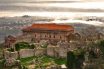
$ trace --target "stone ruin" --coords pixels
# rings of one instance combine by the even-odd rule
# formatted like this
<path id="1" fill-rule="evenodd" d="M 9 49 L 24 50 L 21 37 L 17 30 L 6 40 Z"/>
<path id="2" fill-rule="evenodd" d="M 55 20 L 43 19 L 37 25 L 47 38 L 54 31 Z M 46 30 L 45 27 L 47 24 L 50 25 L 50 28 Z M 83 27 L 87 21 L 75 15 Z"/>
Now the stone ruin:
<path id="1" fill-rule="evenodd" d="M 13 64 L 11 63 L 13 63 L 12 59 L 17 59 L 18 57 L 23 58 L 34 56 L 41 56 L 46 55 L 54 57 L 62 58 L 66 58 L 67 54 L 67 53 L 69 50 L 73 50 L 77 48 L 78 47 L 84 47 L 88 45 L 88 41 L 85 40 L 85 42 L 83 38 L 81 38 L 83 37 L 78 34 L 75 35 L 80 37 L 75 40 L 73 40 L 73 39 L 68 42 L 66 41 L 60 41 L 56 44 L 58 45 L 54 45 L 48 44 L 48 45 L 47 48 L 41 48 L 42 44 L 43 45 L 48 43 L 45 43 L 45 41 L 42 41 L 38 43 L 32 43 L 33 44 L 37 45 L 36 46 L 36 48 L 32 49 L 21 49 L 18 53 L 17 51 L 11 52 L 10 52 L 6 50 L 4 50 L 4 56 L 7 61 L 6 63 L 8 64 L 9 63 Z M 46 42 L 48 42 L 47 40 Z M 29 43 L 31 44 L 31 42 Z M 13 45 L 12 46 L 13 48 Z"/>
<path id="2" fill-rule="evenodd" d="M 15 59 L 19 58 L 17 57 L 24 58 L 34 56 L 41 56 L 46 55 L 50 56 L 55 57 L 65 58 L 67 55 L 66 56 L 67 52 L 67 48 L 59 47 L 61 46 L 56 46 L 48 45 L 48 47 L 46 48 L 41 48 L 27 49 L 22 49 L 18 52 L 16 51 L 12 52 L 8 51 L 5 51 L 4 54 L 5 59 L 7 59 L 11 57 Z"/>
<path id="3" fill-rule="evenodd" d="M 19 52 L 19 57 L 22 58 L 34 56 L 35 52 L 34 54 L 34 49 L 21 49 Z"/>
<path id="4" fill-rule="evenodd" d="M 37 45 L 36 47 L 38 48 L 30 49 L 20 49 L 22 50 L 12 52 L 7 50 L 9 48 L 5 49 L 4 50 L 4 57 L 6 60 L 7 67 L 9 63 L 10 64 L 13 65 L 16 59 L 20 58 L 24 58 L 34 56 L 42 56 L 47 55 L 48 56 L 62 58 L 66 58 L 69 45 L 68 43 L 63 42 L 59 42 L 56 46 L 52 45 L 49 44 L 46 48 L 39 47 L 37 46 L 41 46 L 37 43 L 33 43 Z"/>

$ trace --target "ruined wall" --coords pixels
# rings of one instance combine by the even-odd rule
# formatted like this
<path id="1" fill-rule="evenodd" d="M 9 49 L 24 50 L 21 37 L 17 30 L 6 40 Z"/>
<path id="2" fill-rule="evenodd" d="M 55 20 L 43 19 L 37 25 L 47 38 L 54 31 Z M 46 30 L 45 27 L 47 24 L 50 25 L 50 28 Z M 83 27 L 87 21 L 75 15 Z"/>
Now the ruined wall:
<path id="1" fill-rule="evenodd" d="M 66 43 L 65 44 L 60 44 L 55 46 L 54 45 L 48 45 L 47 48 L 41 48 L 40 47 L 39 48 L 38 47 L 33 49 L 22 49 L 19 51 L 19 53 L 16 51 L 14 52 L 5 51 L 5 55 L 4 55 L 6 59 L 11 58 L 11 57 L 17 59 L 19 56 L 21 58 L 31 57 L 31 56 L 43 56 L 43 55 L 47 55 L 52 57 L 60 57 L 60 58 L 65 58 L 67 56 L 68 47 Z M 63 45 L 61 46 L 61 45 Z M 62 42 L 61 42 L 62 43 Z M 19 55 L 18 54 L 19 54 Z"/>
<path id="2" fill-rule="evenodd" d="M 49 56 L 53 56 L 51 57 L 55 56 L 55 46 L 48 46 L 47 49 L 47 55 Z"/>
<path id="3" fill-rule="evenodd" d="M 47 49 L 47 55 L 52 57 L 56 57 L 65 58 L 67 55 L 67 50 L 68 52 L 67 48 L 63 48 L 59 46 L 48 46 Z"/>
<path id="4" fill-rule="evenodd" d="M 22 36 L 18 36 L 15 43 L 22 42 L 31 42 L 31 36 L 29 35 L 20 35 Z"/>
<path id="5" fill-rule="evenodd" d="M 46 54 L 46 49 L 44 48 L 37 48 L 39 49 L 35 49 L 35 56 L 41 56 Z"/>
<path id="6" fill-rule="evenodd" d="M 13 52 L 5 51 L 4 54 L 5 59 L 12 58 L 17 59 L 18 57 L 18 52 L 14 51 L 16 52 Z"/>
<path id="7" fill-rule="evenodd" d="M 60 54 L 58 56 L 62 58 L 63 58 L 67 57 L 67 49 L 65 49 L 61 47 L 58 48 L 60 49 L 56 51 Z"/>
<path id="8" fill-rule="evenodd" d="M 20 57 L 20 58 L 24 58 L 34 56 L 34 52 L 35 54 L 34 49 L 22 49 L 19 51 Z"/>

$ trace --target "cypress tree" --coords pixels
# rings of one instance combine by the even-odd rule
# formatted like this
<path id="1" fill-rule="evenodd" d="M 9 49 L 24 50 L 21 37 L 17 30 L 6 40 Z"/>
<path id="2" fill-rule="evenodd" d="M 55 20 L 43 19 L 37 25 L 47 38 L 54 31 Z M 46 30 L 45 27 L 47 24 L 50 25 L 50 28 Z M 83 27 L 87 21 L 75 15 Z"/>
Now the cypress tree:
<path id="1" fill-rule="evenodd" d="M 75 56 L 73 52 L 71 51 L 70 50 L 67 54 L 67 64 L 66 64 L 68 69 L 75 69 Z"/>

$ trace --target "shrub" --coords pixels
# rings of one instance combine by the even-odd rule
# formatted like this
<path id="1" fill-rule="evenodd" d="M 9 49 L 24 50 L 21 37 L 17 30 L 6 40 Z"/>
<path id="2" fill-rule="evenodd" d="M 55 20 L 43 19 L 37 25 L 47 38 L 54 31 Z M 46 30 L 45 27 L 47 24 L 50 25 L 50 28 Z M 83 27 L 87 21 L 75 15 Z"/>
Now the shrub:
<path id="1" fill-rule="evenodd" d="M 15 49 L 11 48 L 9 49 L 8 50 L 8 51 L 13 52 L 15 51 L 13 50 Z"/>
<path id="2" fill-rule="evenodd" d="M 18 42 L 20 43 L 16 43 L 15 46 L 15 50 L 18 51 L 21 49 L 29 48 L 30 47 L 29 43 L 25 42 Z"/>
<path id="3" fill-rule="evenodd" d="M 33 43 L 31 46 L 30 44 L 30 49 L 32 49 L 36 48 L 36 47 Z"/>
<path id="4" fill-rule="evenodd" d="M 100 41 L 98 44 L 100 49 L 103 54 L 104 57 L 104 40 Z"/>

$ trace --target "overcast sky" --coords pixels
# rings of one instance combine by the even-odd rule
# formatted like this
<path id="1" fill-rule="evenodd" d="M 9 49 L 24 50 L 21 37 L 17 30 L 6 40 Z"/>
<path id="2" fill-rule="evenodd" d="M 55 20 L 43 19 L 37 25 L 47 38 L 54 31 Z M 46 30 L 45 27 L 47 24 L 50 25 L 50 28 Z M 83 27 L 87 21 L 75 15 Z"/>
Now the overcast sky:
<path id="1" fill-rule="evenodd" d="M 76 1 L 81 1 L 90 2 L 103 1 L 104 1 L 104 0 L 4 0 L 0 0 L 0 2 L 33 2 L 34 1 L 34 2 L 38 1 L 42 2 L 40 1 L 73 1 L 71 2 Z"/>
<path id="2" fill-rule="evenodd" d="M 104 14 L 104 0 L 0 0 L 0 15 L 3 16 L 17 15 L 18 12 L 18 15 L 22 15 L 26 14 L 30 13 L 28 14 L 35 15 L 37 14 L 44 15 L 45 17 L 46 13 L 48 17 L 49 16 L 51 12 L 51 16 L 54 15 L 54 16 L 59 14 L 60 16 L 60 14 L 64 16 L 65 13 L 65 17 L 67 15 L 77 14 L 80 15 L 81 13 L 86 15 L 89 14 L 89 15 L 93 14 L 96 15 L 94 14 L 99 15 L 97 14 L 102 15 Z M 88 14 L 85 14 L 86 13 Z"/>

